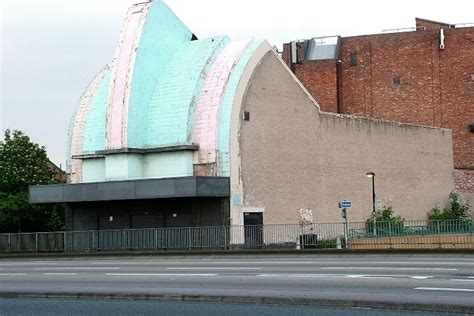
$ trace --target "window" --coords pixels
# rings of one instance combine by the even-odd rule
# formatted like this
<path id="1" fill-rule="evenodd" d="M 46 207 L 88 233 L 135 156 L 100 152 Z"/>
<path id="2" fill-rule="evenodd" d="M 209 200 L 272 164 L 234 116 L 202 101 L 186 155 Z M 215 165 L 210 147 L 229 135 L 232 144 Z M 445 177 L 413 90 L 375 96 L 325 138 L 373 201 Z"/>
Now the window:
<path id="1" fill-rule="evenodd" d="M 351 53 L 350 58 L 350 65 L 352 66 L 356 66 L 358 62 L 357 53 Z"/>
<path id="2" fill-rule="evenodd" d="M 469 129 L 471 133 L 474 133 L 474 123 L 473 121 L 470 125 L 469 123 Z"/>
<path id="3" fill-rule="evenodd" d="M 397 77 L 399 76 L 395 77 L 392 79 L 392 84 L 395 85 L 400 85 L 401 83 L 401 77 Z"/>

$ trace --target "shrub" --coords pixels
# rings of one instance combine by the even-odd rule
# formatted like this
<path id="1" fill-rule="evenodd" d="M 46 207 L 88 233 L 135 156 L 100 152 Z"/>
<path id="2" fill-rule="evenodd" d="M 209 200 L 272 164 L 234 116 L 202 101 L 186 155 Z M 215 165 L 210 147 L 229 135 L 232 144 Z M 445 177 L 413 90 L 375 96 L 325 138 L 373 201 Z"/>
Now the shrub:
<path id="1" fill-rule="evenodd" d="M 375 232 L 377 236 L 384 236 L 401 235 L 404 230 L 404 225 L 405 219 L 400 216 L 399 215 L 395 216 L 393 211 L 392 206 L 385 207 L 378 211 L 373 215 L 366 222 L 366 232 L 373 235 L 374 231 L 374 215 L 375 217 Z"/>
<path id="2" fill-rule="evenodd" d="M 470 208 L 469 203 L 462 201 L 458 193 L 453 191 L 449 195 L 450 207 L 442 210 L 436 206 L 428 213 L 428 220 L 447 221 L 466 221 L 471 219 Z"/>

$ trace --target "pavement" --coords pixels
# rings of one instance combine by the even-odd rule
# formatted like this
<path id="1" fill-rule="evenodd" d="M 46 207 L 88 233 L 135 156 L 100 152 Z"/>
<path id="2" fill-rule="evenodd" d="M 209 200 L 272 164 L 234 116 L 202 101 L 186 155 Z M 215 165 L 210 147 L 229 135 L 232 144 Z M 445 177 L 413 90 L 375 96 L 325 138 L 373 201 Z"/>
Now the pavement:
<path id="1" fill-rule="evenodd" d="M 19 298 L 45 297 L 52 298 L 86 298 L 229 302 L 236 303 L 252 303 L 377 308 L 468 313 L 474 314 L 474 254 L 386 254 L 302 255 L 287 254 L 283 255 L 209 256 L 177 256 L 167 257 L 159 256 L 78 258 L 0 258 L 0 297 Z"/>

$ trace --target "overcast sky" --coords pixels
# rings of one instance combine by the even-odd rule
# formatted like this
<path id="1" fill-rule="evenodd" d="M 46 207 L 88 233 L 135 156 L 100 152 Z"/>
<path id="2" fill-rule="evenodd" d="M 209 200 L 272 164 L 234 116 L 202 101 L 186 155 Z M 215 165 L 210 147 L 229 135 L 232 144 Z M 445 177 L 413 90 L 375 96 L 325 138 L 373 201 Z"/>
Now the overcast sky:
<path id="1" fill-rule="evenodd" d="M 67 127 L 74 108 L 86 87 L 101 68 L 113 58 L 117 40 L 126 11 L 131 4 L 142 1 L 138 0 L 1 0 L 0 17 L 1 26 L 0 49 L 1 62 L 0 69 L 0 129 L 19 129 L 25 132 L 36 142 L 47 147 L 50 158 L 57 164 L 65 165 L 65 150 Z M 169 0 L 165 1 L 199 38 L 225 34 L 236 40 L 253 36 L 268 39 L 271 44 L 280 47 L 283 42 L 326 35 L 339 35 L 343 36 L 378 33 L 386 29 L 414 27 L 414 18 L 418 17 L 450 23 L 474 23 L 474 0 L 409 0 L 385 1 L 367 0 L 349 1 L 287 0 Z"/>

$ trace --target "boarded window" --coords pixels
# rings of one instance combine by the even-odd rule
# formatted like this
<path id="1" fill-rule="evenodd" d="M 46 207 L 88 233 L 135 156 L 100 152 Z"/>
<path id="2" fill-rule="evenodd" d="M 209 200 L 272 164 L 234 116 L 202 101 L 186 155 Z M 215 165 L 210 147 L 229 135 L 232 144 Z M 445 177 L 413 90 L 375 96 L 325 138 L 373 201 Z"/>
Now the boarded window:
<path id="1" fill-rule="evenodd" d="M 356 66 L 358 62 L 358 60 L 357 53 L 352 53 L 350 56 L 350 65 L 352 66 Z"/>

